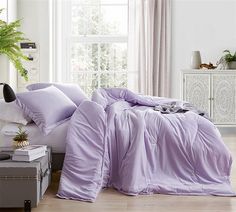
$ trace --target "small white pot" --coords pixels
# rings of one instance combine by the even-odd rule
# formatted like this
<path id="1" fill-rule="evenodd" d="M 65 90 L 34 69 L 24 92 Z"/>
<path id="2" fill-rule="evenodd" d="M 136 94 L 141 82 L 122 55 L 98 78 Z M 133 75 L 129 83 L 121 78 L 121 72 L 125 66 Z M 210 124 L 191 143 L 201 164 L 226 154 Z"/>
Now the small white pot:
<path id="1" fill-rule="evenodd" d="M 14 145 L 15 149 L 21 148 L 29 145 L 29 141 L 25 140 L 27 141 L 14 141 Z"/>
<path id="2" fill-rule="evenodd" d="M 228 65 L 229 69 L 236 69 L 236 61 L 231 61 L 233 62 L 229 62 Z"/>

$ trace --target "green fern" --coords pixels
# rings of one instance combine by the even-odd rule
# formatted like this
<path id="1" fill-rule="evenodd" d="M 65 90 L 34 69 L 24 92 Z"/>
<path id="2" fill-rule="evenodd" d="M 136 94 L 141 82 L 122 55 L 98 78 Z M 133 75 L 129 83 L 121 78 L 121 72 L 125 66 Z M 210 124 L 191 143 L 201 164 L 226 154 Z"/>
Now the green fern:
<path id="1" fill-rule="evenodd" d="M 4 21 L 0 20 L 0 54 L 2 54 L 6 55 L 15 67 L 19 72 L 22 77 L 27 81 L 28 81 L 28 77 L 27 72 L 24 68 L 22 64 L 22 59 L 24 60 L 28 60 L 28 59 L 22 52 L 19 46 L 18 45 L 19 42 L 27 40 L 29 40 L 24 37 L 24 33 L 20 32 L 18 29 L 20 26 L 21 19 L 10 23 L 9 24 Z M 0 9 L 0 15 L 3 10 L 4 9 Z"/>

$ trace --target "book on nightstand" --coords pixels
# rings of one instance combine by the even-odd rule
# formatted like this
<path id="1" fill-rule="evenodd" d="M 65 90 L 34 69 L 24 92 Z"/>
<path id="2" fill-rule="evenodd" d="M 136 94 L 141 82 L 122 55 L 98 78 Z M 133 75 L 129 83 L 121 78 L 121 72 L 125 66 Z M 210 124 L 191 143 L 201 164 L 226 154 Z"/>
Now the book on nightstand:
<path id="1" fill-rule="evenodd" d="M 45 145 L 28 145 L 30 146 L 23 147 L 15 150 L 13 155 L 12 156 L 12 160 L 17 161 L 24 161 L 28 162 L 39 158 L 42 157 L 46 154 L 47 146 Z"/>
<path id="2" fill-rule="evenodd" d="M 47 146 L 45 145 L 28 145 L 30 146 L 26 146 L 15 150 L 14 153 L 14 154 L 19 155 L 31 155 L 39 153 L 43 151 L 46 151 L 47 150 Z"/>
<path id="3" fill-rule="evenodd" d="M 46 151 L 45 150 L 36 154 L 28 155 L 19 155 L 13 154 L 12 156 L 12 160 L 15 161 L 22 161 L 29 162 L 44 156 L 46 155 Z"/>

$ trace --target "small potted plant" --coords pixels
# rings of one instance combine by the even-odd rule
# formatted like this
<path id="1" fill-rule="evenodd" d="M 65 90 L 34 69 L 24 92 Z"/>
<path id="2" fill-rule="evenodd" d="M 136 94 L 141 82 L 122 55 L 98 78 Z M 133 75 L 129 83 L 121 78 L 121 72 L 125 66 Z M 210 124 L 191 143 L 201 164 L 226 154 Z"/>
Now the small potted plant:
<path id="1" fill-rule="evenodd" d="M 29 144 L 28 138 L 28 134 L 22 129 L 22 126 L 18 126 L 18 130 L 17 135 L 13 138 L 14 142 L 14 143 L 15 148 L 21 148 L 25 146 L 28 146 Z"/>
<path id="2" fill-rule="evenodd" d="M 234 54 L 230 54 L 232 53 L 228 50 L 225 50 L 223 51 L 225 54 L 220 60 L 223 65 L 224 63 L 225 68 L 228 69 L 236 69 L 236 51 Z"/>

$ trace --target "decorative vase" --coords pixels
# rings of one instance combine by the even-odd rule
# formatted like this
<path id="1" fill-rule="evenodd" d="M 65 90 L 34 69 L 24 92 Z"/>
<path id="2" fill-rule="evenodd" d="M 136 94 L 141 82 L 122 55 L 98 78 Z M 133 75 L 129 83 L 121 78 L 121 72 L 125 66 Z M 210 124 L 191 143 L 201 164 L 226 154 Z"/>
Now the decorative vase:
<path id="1" fill-rule="evenodd" d="M 14 141 L 14 143 L 13 144 L 15 149 L 21 148 L 29 145 L 29 141 L 27 140 L 23 141 Z"/>
<path id="2" fill-rule="evenodd" d="M 191 68 L 194 69 L 200 69 L 201 62 L 201 58 L 200 51 L 192 51 L 191 62 Z"/>
<path id="3" fill-rule="evenodd" d="M 236 69 L 236 61 L 232 61 L 228 63 L 228 68 L 231 69 Z"/>

